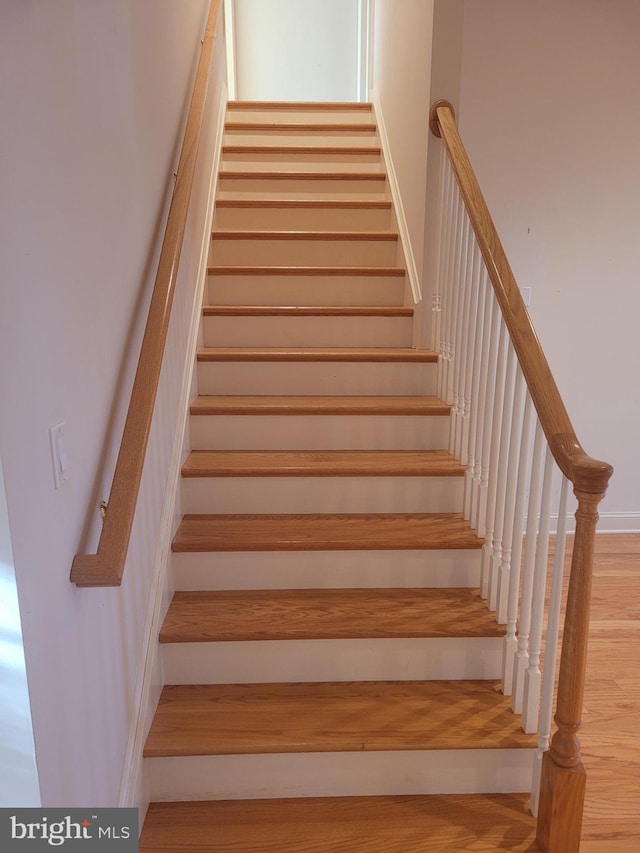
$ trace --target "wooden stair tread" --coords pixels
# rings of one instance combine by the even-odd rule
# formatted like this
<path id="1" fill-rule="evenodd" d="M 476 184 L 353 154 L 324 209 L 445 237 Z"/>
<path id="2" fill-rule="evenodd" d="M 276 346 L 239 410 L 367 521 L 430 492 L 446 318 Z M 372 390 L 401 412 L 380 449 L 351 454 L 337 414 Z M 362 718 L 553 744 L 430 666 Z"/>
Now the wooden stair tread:
<path id="1" fill-rule="evenodd" d="M 255 101 L 233 100 L 227 102 L 227 109 L 231 111 L 254 110 L 288 110 L 304 112 L 309 111 L 344 110 L 348 111 L 369 112 L 373 109 L 370 102 L 335 101 Z"/>
<path id="2" fill-rule="evenodd" d="M 403 277 L 406 273 L 406 269 L 399 267 L 362 267 L 352 266 L 346 267 L 324 266 L 307 266 L 297 265 L 285 266 L 263 265 L 258 266 L 212 265 L 207 268 L 207 275 L 239 275 L 258 276 L 262 275 L 273 276 L 338 276 Z"/>
<path id="3" fill-rule="evenodd" d="M 216 305 L 203 305 L 203 316 L 287 316 L 291 317 L 302 316 L 312 317 L 325 316 L 337 317 L 344 316 L 352 317 L 359 316 L 386 317 L 413 317 L 414 309 L 409 306 L 281 306 L 232 305 L 220 304 Z"/>
<path id="4" fill-rule="evenodd" d="M 298 209 L 391 209 L 393 203 L 388 199 L 280 199 L 241 198 L 243 199 L 216 199 L 216 208 L 273 208 Z"/>
<path id="5" fill-rule="evenodd" d="M 272 171 L 256 171 L 221 169 L 218 174 L 220 179 L 250 180 L 254 179 L 297 180 L 316 180 L 320 181 L 331 180 L 376 181 L 385 182 L 386 174 L 382 172 L 355 172 L 339 171 L 335 172 L 290 170 Z"/>
<path id="6" fill-rule="evenodd" d="M 224 126 L 226 131 L 242 131 L 246 130 L 265 131 L 299 131 L 323 133 L 337 131 L 375 133 L 377 126 L 372 122 L 323 122 L 275 121 L 271 122 L 265 121 L 227 121 Z"/>
<path id="7" fill-rule="evenodd" d="M 535 820 L 528 811 L 529 797 L 523 794 L 460 794 L 456 795 L 430 795 L 232 800 L 211 802 L 151 803 L 140 839 L 140 853 L 339 853 L 490 853 L 540 850 L 535 841 Z"/>
<path id="8" fill-rule="evenodd" d="M 336 154 L 353 156 L 370 155 L 380 155 L 382 149 L 378 146 L 363 146 L 315 145 L 311 146 L 303 145 L 263 145 L 241 144 L 226 144 L 222 146 L 222 154 L 324 154 Z"/>
<path id="9" fill-rule="evenodd" d="M 221 395 L 217 396 L 201 395 L 192 402 L 190 409 L 191 415 L 229 415 L 233 414 L 252 415 L 304 415 L 400 415 L 449 416 L 452 406 L 433 396 L 306 396 L 290 395 L 286 396 L 256 395 Z"/>
<path id="10" fill-rule="evenodd" d="M 353 550 L 424 550 L 447 549 L 481 549 L 483 542 L 459 513 L 435 514 L 366 513 L 362 514 L 230 514 L 223 515 L 189 514 L 184 516 L 172 543 L 172 551 L 177 552 L 286 551 Z"/>
<path id="11" fill-rule="evenodd" d="M 476 590 L 419 588 L 415 589 L 354 589 L 199 591 L 175 593 L 160 634 L 160 643 L 273 640 L 492 637 L 504 637 L 504 628 L 499 625 Z"/>
<path id="12" fill-rule="evenodd" d="M 212 233 L 212 240 L 277 240 L 292 241 L 298 240 L 309 241 L 351 241 L 398 242 L 398 233 L 390 231 L 326 231 L 314 230 L 310 231 L 280 230 L 264 231 L 260 230 L 216 229 Z"/>
<path id="13" fill-rule="evenodd" d="M 463 477 L 466 470 L 446 451 L 239 451 L 197 450 L 190 453 L 182 469 L 182 477 L 281 476 L 446 476 Z"/>
<path id="14" fill-rule="evenodd" d="M 434 351 L 403 348 L 372 348 L 305 347 L 301 348 L 251 347 L 206 347 L 198 350 L 197 357 L 198 361 L 243 361 L 342 362 L 365 362 L 382 363 L 387 362 L 410 363 L 437 363 L 438 356 Z"/>
<path id="15" fill-rule="evenodd" d="M 192 402 L 190 409 L 191 415 L 226 415 L 237 414 L 256 415 L 260 414 L 281 415 L 305 414 L 314 415 L 402 415 L 449 416 L 451 409 L 450 405 L 433 396 L 302 396 L 294 395 L 282 396 L 260 395 L 221 395 L 217 396 L 201 395 Z"/>
<path id="16" fill-rule="evenodd" d="M 535 748 L 536 737 L 522 733 L 518 717 L 512 713 L 509 698 L 501 695 L 499 682 L 466 680 L 461 681 L 392 681 L 201 685 L 165 685 L 143 752 L 148 757 L 196 755 L 413 750 Z M 465 721 L 453 726 L 452 720 Z"/>

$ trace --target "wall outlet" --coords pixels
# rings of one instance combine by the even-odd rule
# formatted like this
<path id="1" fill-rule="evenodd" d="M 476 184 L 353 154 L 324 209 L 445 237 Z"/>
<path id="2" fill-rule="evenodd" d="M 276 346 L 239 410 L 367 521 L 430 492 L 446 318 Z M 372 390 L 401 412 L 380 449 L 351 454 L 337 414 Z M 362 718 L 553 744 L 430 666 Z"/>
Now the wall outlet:
<path id="1" fill-rule="evenodd" d="M 531 302 L 531 287 L 519 287 L 525 306 L 530 308 Z"/>

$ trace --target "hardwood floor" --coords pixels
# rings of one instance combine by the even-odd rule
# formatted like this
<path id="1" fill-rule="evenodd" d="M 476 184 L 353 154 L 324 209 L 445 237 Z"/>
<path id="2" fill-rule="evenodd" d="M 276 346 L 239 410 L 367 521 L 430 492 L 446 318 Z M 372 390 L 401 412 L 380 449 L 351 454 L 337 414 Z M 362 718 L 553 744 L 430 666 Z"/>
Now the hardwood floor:
<path id="1" fill-rule="evenodd" d="M 596 540 L 596 557 L 586 690 L 584 706 L 582 744 L 583 760 L 587 775 L 587 788 L 581 853 L 636 853 L 640 848 L 640 707 L 640 534 L 600 534 Z"/>

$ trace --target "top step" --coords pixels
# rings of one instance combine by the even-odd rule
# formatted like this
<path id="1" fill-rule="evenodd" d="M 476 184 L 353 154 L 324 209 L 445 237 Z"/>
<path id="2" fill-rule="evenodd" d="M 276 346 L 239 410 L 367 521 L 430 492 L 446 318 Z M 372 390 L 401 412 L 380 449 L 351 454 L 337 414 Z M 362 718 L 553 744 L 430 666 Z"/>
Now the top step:
<path id="1" fill-rule="evenodd" d="M 336 111 L 348 111 L 367 112 L 372 110 L 372 104 L 368 102 L 328 102 L 278 101 L 228 101 L 227 105 L 228 111 L 243 111 L 253 109 L 261 109 L 266 111 L 289 110 L 302 112 L 327 110 Z"/>
<path id="2" fill-rule="evenodd" d="M 372 123 L 372 104 L 352 102 L 278 102 L 232 101 L 227 104 L 227 121 L 232 123 L 241 122 L 262 122 L 270 124 L 283 122 L 333 124 Z"/>

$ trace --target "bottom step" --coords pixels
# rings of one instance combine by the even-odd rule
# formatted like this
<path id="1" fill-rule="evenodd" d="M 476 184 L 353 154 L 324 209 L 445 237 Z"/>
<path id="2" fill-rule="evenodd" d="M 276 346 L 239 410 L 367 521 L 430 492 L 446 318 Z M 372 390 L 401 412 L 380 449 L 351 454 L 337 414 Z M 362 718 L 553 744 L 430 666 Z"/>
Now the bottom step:
<path id="1" fill-rule="evenodd" d="M 450 796 L 417 796 L 295 799 L 151 804 L 140 840 L 140 853 L 271 853 L 424 853 L 520 851 L 536 851 L 535 822 L 528 811 L 528 797 L 523 795 L 454 795 Z"/>

